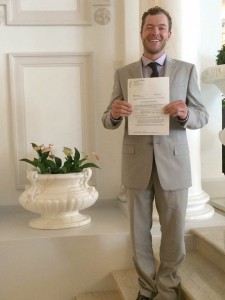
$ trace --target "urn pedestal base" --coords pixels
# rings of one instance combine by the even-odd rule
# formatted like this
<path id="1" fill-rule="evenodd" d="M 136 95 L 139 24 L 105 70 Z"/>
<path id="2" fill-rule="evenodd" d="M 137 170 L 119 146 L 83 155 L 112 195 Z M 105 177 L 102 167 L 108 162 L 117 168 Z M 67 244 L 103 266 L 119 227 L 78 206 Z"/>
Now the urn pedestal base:
<path id="1" fill-rule="evenodd" d="M 89 224 L 91 221 L 91 217 L 87 215 L 83 215 L 79 213 L 76 214 L 71 216 L 58 216 L 54 218 L 46 217 L 42 217 L 31 219 L 29 222 L 29 226 L 36 229 L 62 229 L 76 227 Z"/>

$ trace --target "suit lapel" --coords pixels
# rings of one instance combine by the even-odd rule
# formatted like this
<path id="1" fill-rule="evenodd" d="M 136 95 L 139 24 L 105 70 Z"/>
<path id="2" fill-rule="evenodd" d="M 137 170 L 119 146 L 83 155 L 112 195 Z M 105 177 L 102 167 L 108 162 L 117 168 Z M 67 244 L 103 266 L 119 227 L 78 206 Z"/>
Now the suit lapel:
<path id="1" fill-rule="evenodd" d="M 169 77 L 169 82 L 171 87 L 171 85 L 173 80 L 177 67 L 176 62 L 172 59 L 168 57 L 166 58 L 165 67 L 165 72 L 164 76 L 167 77 Z"/>
<path id="2" fill-rule="evenodd" d="M 141 78 L 143 77 L 142 72 L 142 65 L 141 60 L 140 60 L 136 62 L 131 65 L 131 70 L 132 78 Z"/>

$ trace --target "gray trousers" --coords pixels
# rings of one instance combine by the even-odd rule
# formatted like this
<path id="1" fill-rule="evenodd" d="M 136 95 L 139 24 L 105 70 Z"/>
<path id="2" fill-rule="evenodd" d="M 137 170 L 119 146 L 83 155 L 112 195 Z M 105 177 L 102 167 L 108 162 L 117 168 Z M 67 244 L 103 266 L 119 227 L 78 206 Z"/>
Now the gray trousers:
<path id="1" fill-rule="evenodd" d="M 126 190 L 129 203 L 131 239 L 133 248 L 135 268 L 139 276 L 139 281 L 140 293 L 145 296 L 150 298 L 155 296 L 155 300 L 178 300 L 178 291 L 180 279 L 177 273 L 177 269 L 184 258 L 186 253 L 184 240 L 185 218 L 188 194 L 188 189 L 173 191 L 164 191 L 160 184 L 155 164 L 154 164 L 151 177 L 148 188 L 143 190 L 131 189 Z M 159 220 L 161 228 L 160 261 L 159 269 L 157 271 L 155 264 L 152 245 L 152 237 L 151 233 L 152 223 L 153 204 L 154 199 L 159 216 Z"/>

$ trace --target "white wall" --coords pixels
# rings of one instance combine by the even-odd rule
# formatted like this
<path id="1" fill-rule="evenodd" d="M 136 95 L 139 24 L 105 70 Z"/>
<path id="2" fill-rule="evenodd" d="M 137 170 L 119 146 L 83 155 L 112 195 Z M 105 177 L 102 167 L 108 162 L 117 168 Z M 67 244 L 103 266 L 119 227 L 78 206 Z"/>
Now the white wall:
<path id="1" fill-rule="evenodd" d="M 100 162 L 101 170 L 97 170 L 97 187 L 101 199 L 116 198 L 120 189 L 121 155 L 121 144 L 123 128 L 113 131 L 104 129 L 101 122 L 101 116 L 110 99 L 113 82 L 113 76 L 115 68 L 123 64 L 139 58 L 141 51 L 139 50 L 140 40 L 138 42 L 139 24 L 133 25 L 138 21 L 131 17 L 138 9 L 136 0 L 123 1 L 119 0 L 111 0 L 109 6 L 91 6 L 92 25 L 66 26 L 32 26 L 28 25 L 16 26 L 10 26 L 6 24 L 6 12 L 4 3 L 8 3 L 11 0 L 0 0 L 0 34 L 1 38 L 0 49 L 0 87 L 0 110 L 1 114 L 0 123 L 0 152 L 2 161 L 0 179 L 0 188 L 1 192 L 0 205 L 9 205 L 18 204 L 18 195 L 22 192 L 16 189 L 16 177 L 14 149 L 15 143 L 12 122 L 8 57 L 8 53 L 41 53 L 45 52 L 49 53 L 56 52 L 60 53 L 69 52 L 75 53 L 80 52 L 93 52 L 93 100 L 94 108 L 93 113 L 95 121 L 92 125 L 94 133 L 93 138 L 96 150 L 100 156 Z M 220 102 L 220 92 L 213 86 L 201 84 L 203 100 L 210 114 L 210 122 L 201 132 L 202 179 L 213 187 L 215 181 L 221 180 L 221 156 L 220 145 L 217 135 L 221 127 Z M 221 37 L 220 10 L 221 0 L 214 0 L 212 9 L 212 1 L 202 0 L 200 14 L 200 41 L 198 69 L 200 73 L 206 68 L 215 64 L 215 55 L 220 47 Z M 94 19 L 94 12 L 101 7 L 107 8 L 110 12 L 110 22 L 105 25 L 99 25 Z M 181 58 L 181 53 L 177 53 L 173 38 L 168 46 L 168 51 L 177 58 Z M 174 19 L 174 34 L 176 34 L 176 26 L 179 26 L 179 13 L 173 10 L 171 14 Z M 150 1 L 145 0 L 139 1 L 140 16 L 143 12 L 143 9 L 149 5 Z M 189 44 L 186 51 L 191 51 L 195 44 Z M 178 36 L 178 41 L 185 40 L 185 36 Z M 51 136 L 48 142 L 55 143 Z M 187 35 L 188 31 L 189 14 L 187 20 Z M 136 45 L 133 36 L 138 37 Z M 130 21 L 132 25 L 131 30 L 129 26 Z M 63 122 L 60 116 L 59 122 Z M 70 143 L 73 144 L 73 138 Z"/>
<path id="2" fill-rule="evenodd" d="M 8 26 L 6 23 L 6 9 L 5 5 L 0 6 L 2 19 L 3 18 L 0 28 L 1 39 L 0 54 L 0 61 L 1 65 L 0 72 L 1 87 L 0 92 L 0 109 L 2 113 L 0 122 L 0 126 L 2 167 L 2 171 L 0 177 L 0 186 L 1 192 L 0 205 L 9 205 L 18 203 L 18 195 L 22 192 L 16 189 L 16 167 L 17 161 L 14 154 L 15 144 L 15 137 L 13 133 L 13 127 L 17 121 L 13 120 L 11 103 L 9 74 L 8 53 L 68 53 L 93 52 L 93 95 L 94 107 L 93 114 L 96 121 L 92 125 L 94 134 L 95 148 L 101 158 L 100 162 L 101 170 L 97 172 L 97 183 L 100 194 L 100 198 L 113 198 L 120 186 L 120 139 L 119 134 L 104 130 L 101 121 L 102 114 L 109 100 L 112 87 L 114 68 L 120 64 L 124 56 L 122 39 L 123 33 L 123 2 L 118 0 L 109 6 L 105 6 L 110 12 L 110 22 L 105 25 L 98 24 L 94 19 L 94 15 L 97 9 L 104 7 L 91 5 L 92 25 L 78 26 Z M 48 142 L 46 135 L 44 143 L 56 143 L 50 135 Z M 71 146 L 73 145 L 74 137 L 68 137 L 65 130 L 62 140 L 66 137 L 71 139 Z M 67 115 L 62 116 L 56 116 L 59 122 L 63 122 L 64 117 L 66 121 Z M 69 85 L 71 95 L 73 95 L 75 86 Z M 52 81 L 49 77 L 49 84 L 50 90 Z M 89 118 L 87 115 L 85 122 L 88 122 Z M 7 1 L 2 1 L 0 4 L 5 3 Z M 59 139 L 56 132 L 56 138 Z M 27 141 L 28 144 L 33 141 Z M 49 91 L 49 95 L 53 94 Z"/>

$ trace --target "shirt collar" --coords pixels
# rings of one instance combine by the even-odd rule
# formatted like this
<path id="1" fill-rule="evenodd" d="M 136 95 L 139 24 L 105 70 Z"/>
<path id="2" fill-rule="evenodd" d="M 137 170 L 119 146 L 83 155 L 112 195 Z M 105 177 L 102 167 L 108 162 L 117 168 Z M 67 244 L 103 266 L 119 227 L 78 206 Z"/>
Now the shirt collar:
<path id="1" fill-rule="evenodd" d="M 164 66 L 165 61 L 166 57 L 166 53 L 163 54 L 163 55 L 156 60 L 154 61 L 157 62 L 160 66 Z M 143 55 L 142 58 L 142 63 L 144 67 L 145 67 L 151 62 L 153 61 L 147 58 Z"/>

